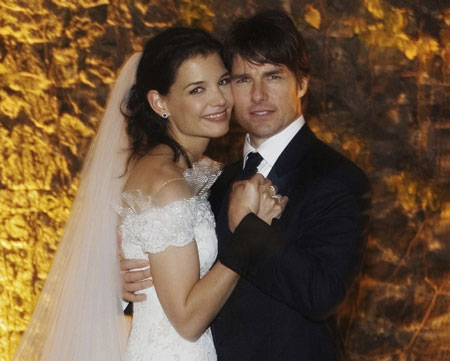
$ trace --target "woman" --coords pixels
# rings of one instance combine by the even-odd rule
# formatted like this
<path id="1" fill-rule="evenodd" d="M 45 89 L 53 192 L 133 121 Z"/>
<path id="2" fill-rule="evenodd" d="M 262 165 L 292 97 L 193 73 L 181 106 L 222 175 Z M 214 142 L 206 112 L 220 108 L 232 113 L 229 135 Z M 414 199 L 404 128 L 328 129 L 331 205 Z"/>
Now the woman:
<path id="1" fill-rule="evenodd" d="M 232 104 L 228 73 L 221 62 L 221 44 L 204 31 L 182 28 L 172 28 L 161 33 L 148 42 L 137 67 L 136 83 L 131 90 L 125 111 L 129 140 L 124 133 L 124 123 L 117 106 L 129 87 L 138 58 L 134 55 L 123 69 L 112 94 L 99 132 L 87 158 L 76 200 L 55 260 L 32 320 L 15 359 L 20 360 L 214 360 L 216 356 L 208 326 L 235 286 L 239 276 L 219 263 L 209 270 L 215 259 L 217 249 L 213 218 L 206 198 L 209 188 L 219 173 L 218 164 L 201 157 L 210 139 L 227 133 Z M 147 291 L 147 301 L 136 306 L 130 337 L 125 351 L 125 327 L 119 299 L 120 289 L 116 235 L 118 220 L 112 210 L 111 203 L 119 207 L 123 252 L 125 257 L 139 258 L 148 253 L 155 287 Z M 282 212 L 280 204 L 265 195 L 270 183 L 266 181 L 255 204 L 254 196 L 248 207 L 268 222 Z M 127 175 L 120 177 L 126 167 Z"/>

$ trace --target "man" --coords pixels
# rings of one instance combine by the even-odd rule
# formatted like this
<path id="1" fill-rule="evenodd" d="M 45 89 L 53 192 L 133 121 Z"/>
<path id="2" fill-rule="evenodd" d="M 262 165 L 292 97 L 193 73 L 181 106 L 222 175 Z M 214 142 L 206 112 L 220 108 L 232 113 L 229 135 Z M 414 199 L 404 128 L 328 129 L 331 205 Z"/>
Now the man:
<path id="1" fill-rule="evenodd" d="M 238 285 L 213 324 L 214 340 L 219 360 L 233 361 L 242 360 L 337 360 L 337 352 L 334 341 L 327 328 L 327 322 L 344 299 L 358 269 L 364 244 L 364 231 L 367 224 L 368 193 L 369 187 L 367 179 L 359 168 L 316 138 L 305 123 L 302 113 L 302 98 L 307 90 L 309 78 L 309 65 L 303 39 L 290 18 L 282 12 L 272 11 L 257 14 L 250 19 L 239 21 L 232 26 L 224 43 L 227 61 L 232 71 L 232 89 L 235 100 L 235 118 L 248 133 L 245 140 L 243 161 L 225 167 L 224 171 L 211 190 L 210 202 L 215 215 L 219 246 L 219 261 L 242 275 Z M 232 199 L 228 199 L 233 182 L 242 178 L 243 168 L 256 159 L 261 159 L 256 170 L 271 180 L 281 194 L 290 198 L 281 218 L 268 225 L 250 213 L 241 222 L 239 215 L 228 214 L 228 202 L 239 202 L 239 183 Z"/>

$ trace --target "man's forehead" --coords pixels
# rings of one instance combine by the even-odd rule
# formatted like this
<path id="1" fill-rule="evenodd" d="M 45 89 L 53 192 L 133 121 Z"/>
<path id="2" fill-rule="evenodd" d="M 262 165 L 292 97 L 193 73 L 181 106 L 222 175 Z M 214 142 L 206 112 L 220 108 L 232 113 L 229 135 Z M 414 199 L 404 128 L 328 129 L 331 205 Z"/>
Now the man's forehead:
<path id="1" fill-rule="evenodd" d="M 283 65 L 270 63 L 268 62 L 262 63 L 250 60 L 244 59 L 238 55 L 234 59 L 232 65 L 232 73 L 236 73 L 261 72 L 273 71 L 276 70 L 283 71 L 288 68 Z"/>

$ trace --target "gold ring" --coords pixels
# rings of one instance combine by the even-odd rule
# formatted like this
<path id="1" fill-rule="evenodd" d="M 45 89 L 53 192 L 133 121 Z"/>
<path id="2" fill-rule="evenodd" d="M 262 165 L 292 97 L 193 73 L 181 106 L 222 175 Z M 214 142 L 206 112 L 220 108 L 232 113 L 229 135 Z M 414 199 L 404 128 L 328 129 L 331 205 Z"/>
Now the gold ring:
<path id="1" fill-rule="evenodd" d="M 275 186 L 271 185 L 270 187 L 269 185 L 269 191 L 272 198 L 276 197 L 277 195 L 277 190 Z"/>
<path id="2" fill-rule="evenodd" d="M 273 195 L 272 198 L 274 199 L 278 202 L 280 202 L 282 197 L 280 194 L 275 194 L 277 195 Z"/>

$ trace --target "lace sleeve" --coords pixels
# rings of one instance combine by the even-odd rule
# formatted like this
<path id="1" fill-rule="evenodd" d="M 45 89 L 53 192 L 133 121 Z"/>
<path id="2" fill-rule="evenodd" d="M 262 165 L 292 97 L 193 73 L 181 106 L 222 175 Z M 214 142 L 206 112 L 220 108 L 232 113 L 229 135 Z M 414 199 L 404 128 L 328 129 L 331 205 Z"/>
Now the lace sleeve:
<path id="1" fill-rule="evenodd" d="M 170 246 L 182 247 L 188 244 L 194 240 L 194 216 L 192 200 L 180 200 L 159 209 L 155 208 L 151 211 L 140 214 L 137 218 L 136 227 L 134 231 L 138 240 L 141 244 L 143 251 L 149 253 L 158 253 L 163 251 Z"/>
<path id="2" fill-rule="evenodd" d="M 119 212 L 123 220 L 122 227 L 122 236 L 126 239 L 138 244 L 145 253 L 157 253 L 162 252 L 170 246 L 182 247 L 188 244 L 194 240 L 195 197 L 188 198 L 186 194 L 180 194 L 179 189 L 179 182 L 171 182 L 164 186 L 164 191 L 159 191 L 156 196 L 151 197 L 140 191 L 136 191 L 122 194 L 122 207 L 120 207 Z"/>

